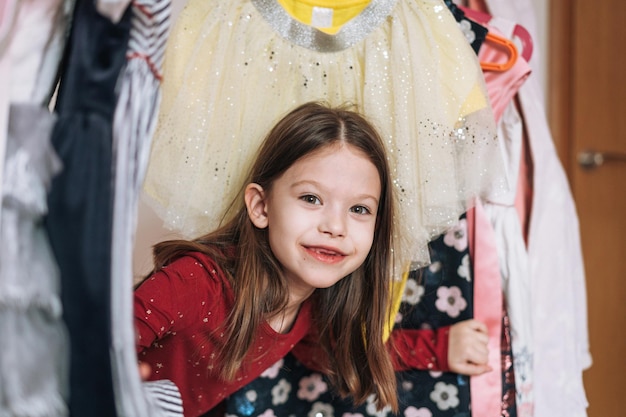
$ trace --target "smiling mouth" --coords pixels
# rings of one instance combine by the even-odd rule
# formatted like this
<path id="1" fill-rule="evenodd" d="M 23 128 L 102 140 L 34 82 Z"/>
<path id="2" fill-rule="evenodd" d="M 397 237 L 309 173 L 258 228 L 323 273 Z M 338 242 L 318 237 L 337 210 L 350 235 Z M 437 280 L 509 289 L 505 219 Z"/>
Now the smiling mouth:
<path id="1" fill-rule="evenodd" d="M 305 251 L 312 257 L 317 260 L 324 263 L 332 264 L 340 262 L 347 256 L 342 253 L 335 250 L 325 248 L 315 247 L 304 247 Z"/>

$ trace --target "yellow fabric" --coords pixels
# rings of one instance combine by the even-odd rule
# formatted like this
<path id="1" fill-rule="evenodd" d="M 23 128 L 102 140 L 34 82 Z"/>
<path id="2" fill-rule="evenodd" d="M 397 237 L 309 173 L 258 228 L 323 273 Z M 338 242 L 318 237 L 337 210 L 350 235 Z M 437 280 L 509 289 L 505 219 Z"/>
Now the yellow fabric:
<path id="1" fill-rule="evenodd" d="M 304 24 L 311 26 L 313 11 L 314 7 L 328 8 L 333 10 L 332 26 L 328 27 L 315 27 L 319 30 L 328 34 L 335 34 L 340 30 L 342 26 L 353 18 L 360 14 L 363 9 L 370 3 L 370 0 L 281 0 L 277 1 L 285 10 L 290 15 L 295 19 Z"/>
<path id="2" fill-rule="evenodd" d="M 393 328 L 395 324 L 395 319 L 399 311 L 406 283 L 408 279 L 409 272 L 408 271 L 402 274 L 402 279 L 398 281 L 393 281 L 392 285 L 392 289 L 391 293 L 392 297 L 389 316 L 389 320 L 384 330 L 384 341 L 387 341 Z"/>
<path id="3" fill-rule="evenodd" d="M 479 84 L 475 84 L 461 107 L 460 114 L 464 116 L 468 115 L 480 110 L 488 106 L 488 103 L 486 97 L 481 88 Z"/>

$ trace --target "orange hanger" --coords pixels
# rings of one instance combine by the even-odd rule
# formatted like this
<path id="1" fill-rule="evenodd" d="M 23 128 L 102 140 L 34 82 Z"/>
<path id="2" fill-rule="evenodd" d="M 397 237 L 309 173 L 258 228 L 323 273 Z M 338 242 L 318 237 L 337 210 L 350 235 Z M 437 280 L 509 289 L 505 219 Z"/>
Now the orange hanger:
<path id="1" fill-rule="evenodd" d="M 519 24 L 516 24 L 513 31 L 513 36 L 515 41 L 518 41 L 521 48 L 521 55 L 528 63 L 531 58 L 533 50 L 533 41 L 527 29 L 523 26 Z M 458 6 L 465 14 L 465 15 L 478 23 L 485 25 L 488 25 L 493 17 L 490 14 L 464 6 Z"/>
<path id="2" fill-rule="evenodd" d="M 480 65 L 483 70 L 487 70 L 501 72 L 508 70 L 514 65 L 518 57 L 518 52 L 517 48 L 512 41 L 501 36 L 495 34 L 489 31 L 486 36 L 485 40 L 496 44 L 504 47 L 508 52 L 508 60 L 502 63 L 490 62 L 480 62 Z"/>

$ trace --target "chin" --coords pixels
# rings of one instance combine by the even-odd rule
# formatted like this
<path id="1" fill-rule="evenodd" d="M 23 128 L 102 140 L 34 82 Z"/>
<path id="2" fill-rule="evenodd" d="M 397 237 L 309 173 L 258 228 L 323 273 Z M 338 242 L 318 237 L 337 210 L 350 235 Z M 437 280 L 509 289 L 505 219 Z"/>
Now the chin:
<path id="1" fill-rule="evenodd" d="M 338 279 L 336 279 L 331 281 L 322 279 L 323 280 L 316 280 L 314 286 L 321 289 L 330 288 L 332 287 L 338 283 L 343 279 L 346 277 L 342 277 Z"/>

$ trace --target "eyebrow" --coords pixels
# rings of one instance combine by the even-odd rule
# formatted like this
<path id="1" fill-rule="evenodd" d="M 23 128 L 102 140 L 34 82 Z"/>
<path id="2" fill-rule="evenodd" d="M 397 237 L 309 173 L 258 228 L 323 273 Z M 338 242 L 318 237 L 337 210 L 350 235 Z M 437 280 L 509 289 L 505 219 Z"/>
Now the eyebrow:
<path id="1" fill-rule="evenodd" d="M 314 180 L 301 180 L 296 182 L 295 182 L 289 187 L 292 188 L 292 189 L 303 185 L 312 185 L 318 188 L 324 188 L 321 184 Z M 355 197 L 359 200 L 362 199 L 371 199 L 375 201 L 376 205 L 380 204 L 379 203 L 379 199 L 374 196 L 370 194 L 361 194 Z"/>

